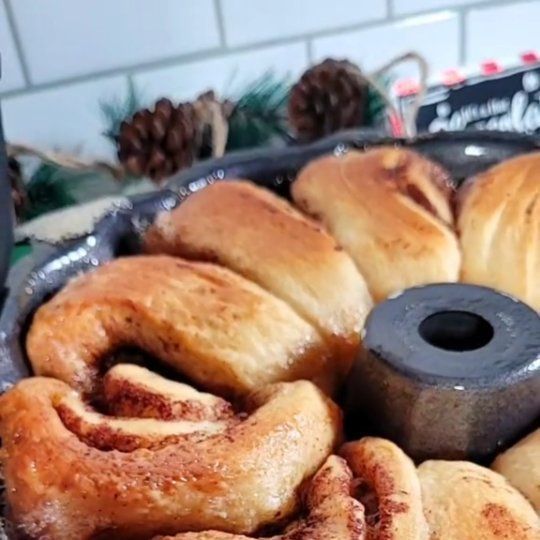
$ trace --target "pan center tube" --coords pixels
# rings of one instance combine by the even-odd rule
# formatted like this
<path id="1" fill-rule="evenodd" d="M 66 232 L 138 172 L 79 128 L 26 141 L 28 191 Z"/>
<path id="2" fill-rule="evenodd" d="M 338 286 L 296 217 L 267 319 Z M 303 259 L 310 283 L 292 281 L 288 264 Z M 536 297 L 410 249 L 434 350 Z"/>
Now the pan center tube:
<path id="1" fill-rule="evenodd" d="M 448 351 L 460 352 L 477 350 L 484 347 L 490 343 L 494 336 L 494 328 L 489 322 L 478 314 L 466 311 L 441 311 L 426 317 L 420 324 L 418 328 L 419 334 L 425 342 L 434 347 Z"/>

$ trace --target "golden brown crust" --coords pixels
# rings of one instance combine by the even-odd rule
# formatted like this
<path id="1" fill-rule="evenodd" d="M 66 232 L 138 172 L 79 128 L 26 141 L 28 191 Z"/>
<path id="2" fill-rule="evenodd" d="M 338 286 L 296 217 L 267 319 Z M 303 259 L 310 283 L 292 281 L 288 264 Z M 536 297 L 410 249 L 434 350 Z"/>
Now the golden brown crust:
<path id="1" fill-rule="evenodd" d="M 108 413 L 115 416 L 122 417 L 155 418 L 166 420 L 172 420 L 181 419 L 193 421 L 209 420 L 213 421 L 226 420 L 233 416 L 233 408 L 229 402 L 212 394 L 198 392 L 189 386 L 170 381 L 136 365 L 120 364 L 111 368 L 106 374 L 103 380 L 103 391 L 105 401 L 108 405 Z M 184 392 L 179 392 L 180 387 Z"/>
<path id="2" fill-rule="evenodd" d="M 191 262 L 167 256 L 139 256 L 117 259 L 88 274 L 76 278 L 54 297 L 38 309 L 27 337 L 27 351 L 35 373 L 63 380 L 75 388 L 91 393 L 97 389 L 100 360 L 119 346 L 136 345 L 183 373 L 203 387 L 229 394 L 242 394 L 272 382 L 301 379 L 312 379 L 329 391 L 335 387 L 330 351 L 316 330 L 301 318 L 286 304 L 256 285 L 226 269 L 211 264 Z"/>
<path id="3" fill-rule="evenodd" d="M 427 524 L 423 515 L 420 485 L 413 462 L 392 442 L 377 438 L 367 437 L 358 441 L 345 444 L 339 453 L 347 462 L 362 494 L 361 501 L 365 501 L 367 525 L 367 540 L 425 540 L 429 537 Z"/>
<path id="4" fill-rule="evenodd" d="M 437 165 L 411 151 L 389 146 L 363 152 L 350 152 L 343 156 L 327 156 L 312 162 L 302 170 L 292 188 L 293 199 L 300 208 L 322 222 L 329 231 L 352 257 L 365 278 L 375 300 L 380 301 L 392 294 L 405 288 L 426 283 L 456 281 L 459 275 L 460 255 L 457 240 L 451 229 L 452 217 L 450 198 L 451 192 L 446 173 Z"/>
<path id="5" fill-rule="evenodd" d="M 469 180 L 460 190 L 458 201 L 458 227 L 463 258 L 461 279 L 466 282 L 484 285 L 509 293 L 532 306 L 536 311 L 540 309 L 540 151 L 510 159 Z"/>
<path id="6" fill-rule="evenodd" d="M 352 476 L 344 460 L 336 456 L 330 456 L 322 467 L 309 482 L 306 495 L 307 516 L 295 522 L 281 535 L 273 536 L 266 540 L 364 540 L 366 532 L 362 505 L 350 495 Z M 154 538 L 154 540 L 250 540 L 250 538 L 242 535 L 229 534 L 217 531 L 206 531 L 195 533 L 184 533 L 174 536 Z"/>
<path id="7" fill-rule="evenodd" d="M 346 461 L 332 455 L 308 485 L 306 498 L 307 516 L 291 524 L 282 535 L 274 536 L 269 540 L 427 540 L 429 536 L 426 520 L 423 515 L 419 480 L 413 463 L 397 446 L 386 440 L 368 437 L 342 446 L 341 453 Z M 224 534 L 218 531 L 207 531 L 180 534 L 163 540 L 250 540 L 251 537 Z M 367 487 L 359 501 L 354 498 L 359 495 L 359 486 Z M 370 500 L 366 495 L 369 490 Z"/>
<path id="8" fill-rule="evenodd" d="M 252 280 L 288 303 L 329 341 L 336 351 L 335 369 L 346 375 L 358 348 L 360 331 L 371 305 L 371 300 L 364 281 L 350 258 L 319 225 L 303 216 L 286 201 L 248 181 L 230 180 L 214 184 L 192 195 L 174 210 L 160 215 L 147 233 L 145 240 L 146 249 L 153 253 L 164 253 L 221 264 Z"/>
<path id="9" fill-rule="evenodd" d="M 540 429 L 538 429 L 497 457 L 492 466 L 494 470 L 501 474 L 531 502 L 536 511 L 540 514 Z"/>
<path id="10" fill-rule="evenodd" d="M 419 467 L 418 472 L 421 481 L 424 511 L 430 527 L 432 540 L 537 540 L 540 536 L 540 520 L 528 502 L 500 475 L 490 470 L 468 462 L 427 461 Z"/>
<path id="11" fill-rule="evenodd" d="M 146 540 L 154 535 L 214 528 L 235 533 L 250 533 L 261 526 L 290 515 L 296 509 L 298 488 L 322 464 L 339 438 L 340 415 L 338 409 L 311 383 L 303 381 L 273 385 L 251 396 L 249 403 L 254 408 L 222 420 L 172 420 L 106 417 L 93 411 L 81 401 L 78 394 L 61 381 L 36 376 L 21 382 L 0 398 L 0 434 L 3 445 L 3 464 L 7 497 L 16 530 L 26 539 L 86 540 L 93 537 L 138 540 Z M 184 385 L 179 385 L 177 397 L 173 392 L 168 396 L 173 404 L 186 395 Z M 207 395 L 201 395 L 202 405 L 208 405 Z M 189 398 L 198 401 L 196 394 Z"/>

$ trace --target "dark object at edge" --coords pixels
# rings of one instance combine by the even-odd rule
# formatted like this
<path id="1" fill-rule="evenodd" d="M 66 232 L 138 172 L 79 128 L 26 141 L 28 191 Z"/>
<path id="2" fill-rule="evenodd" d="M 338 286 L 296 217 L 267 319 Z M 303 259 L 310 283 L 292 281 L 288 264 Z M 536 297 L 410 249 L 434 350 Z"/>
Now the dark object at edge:
<path id="1" fill-rule="evenodd" d="M 0 310 L 1 310 L 6 291 L 4 286 L 9 268 L 13 238 L 12 234 L 13 222 L 13 214 L 11 188 L 11 184 L 8 176 L 7 163 L 2 125 L 1 110 L 0 112 Z"/>

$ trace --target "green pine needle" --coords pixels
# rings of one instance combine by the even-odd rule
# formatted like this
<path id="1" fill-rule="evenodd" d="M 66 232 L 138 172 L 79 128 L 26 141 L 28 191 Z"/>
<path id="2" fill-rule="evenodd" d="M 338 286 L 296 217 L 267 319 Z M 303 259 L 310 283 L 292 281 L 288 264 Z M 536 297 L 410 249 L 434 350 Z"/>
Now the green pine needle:
<path id="1" fill-rule="evenodd" d="M 28 199 L 28 206 L 23 218 L 29 220 L 49 212 L 105 196 L 118 194 L 121 189 L 121 185 L 109 176 L 99 173 L 74 171 L 55 165 L 42 162 L 36 170 L 26 186 Z"/>
<path id="2" fill-rule="evenodd" d="M 46 163 L 42 163 L 33 174 L 27 185 L 28 207 L 24 217 L 25 221 L 31 219 L 48 212 L 69 206 L 75 203 L 75 199 L 70 195 L 63 183 L 58 181 L 58 167 Z"/>
<path id="3" fill-rule="evenodd" d="M 285 138 L 287 133 L 286 107 L 289 95 L 290 85 L 286 80 L 277 79 L 273 73 L 267 72 L 248 86 L 242 94 L 231 100 L 236 103 L 229 120 L 229 134 L 227 144 L 227 151 L 249 148 L 267 144 L 274 138 Z"/>
<path id="4" fill-rule="evenodd" d="M 122 122 L 132 117 L 138 111 L 144 107 L 144 99 L 130 78 L 128 82 L 128 87 L 126 96 L 122 99 L 116 97 L 108 101 L 102 100 L 99 105 L 102 114 L 108 127 L 103 134 L 115 144 L 119 133 Z"/>
<path id="5" fill-rule="evenodd" d="M 374 87 L 370 85 L 368 90 L 368 94 L 364 119 L 364 125 L 371 127 L 377 126 L 383 124 L 386 108 L 386 104 L 381 95 Z M 386 76 L 377 82 L 382 89 L 386 90 L 391 86 L 393 79 L 389 76 Z"/>

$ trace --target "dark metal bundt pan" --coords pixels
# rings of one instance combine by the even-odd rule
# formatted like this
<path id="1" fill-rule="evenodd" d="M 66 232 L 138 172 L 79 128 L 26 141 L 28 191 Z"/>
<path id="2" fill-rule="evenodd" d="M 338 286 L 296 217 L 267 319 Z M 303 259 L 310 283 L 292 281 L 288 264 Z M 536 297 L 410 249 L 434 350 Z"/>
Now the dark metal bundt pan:
<path id="1" fill-rule="evenodd" d="M 140 232 L 154 217 L 157 211 L 170 209 L 192 193 L 211 183 L 230 177 L 248 178 L 284 196 L 288 196 L 289 186 L 300 168 L 313 158 L 330 152 L 342 152 L 349 148 L 363 148 L 384 144 L 395 144 L 412 148 L 437 161 L 449 169 L 457 183 L 470 176 L 506 158 L 540 149 L 540 142 L 534 137 L 506 134 L 471 132 L 425 135 L 409 141 L 391 139 L 366 132 L 355 131 L 339 134 L 311 145 L 259 150 L 230 154 L 221 159 L 203 162 L 172 179 L 167 189 L 155 194 L 133 198 L 130 208 L 119 208 L 99 222 L 92 233 L 79 239 L 45 249 L 42 254 L 36 254 L 32 262 L 24 260 L 11 270 L 7 284 L 9 288 L 0 319 L 0 390 L 5 389 L 20 379 L 30 374 L 24 351 L 24 337 L 31 317 L 36 308 L 76 274 L 90 270 L 120 255 L 137 252 Z M 430 400 L 416 401 L 416 394 L 412 391 L 409 395 L 397 396 L 388 402 L 387 417 L 393 411 L 405 419 L 400 410 L 415 403 L 415 416 L 419 430 L 423 426 L 433 434 L 431 423 L 438 422 L 437 437 L 444 437 L 458 427 L 454 425 L 456 416 L 439 410 L 437 418 L 430 416 Z M 394 434 L 406 448 L 415 449 L 425 444 L 425 455 L 436 450 L 415 431 L 399 430 Z M 489 407 L 491 391 L 499 393 L 506 368 L 512 374 L 511 366 L 502 366 L 503 373 L 493 382 L 487 377 L 481 406 Z M 463 415 L 462 420 L 471 424 L 459 426 L 460 431 L 473 428 L 483 434 L 490 429 L 483 426 L 479 416 L 470 419 Z M 515 407 L 519 407 L 519 396 L 514 396 L 514 407 L 506 407 L 499 421 L 510 426 L 516 417 Z M 435 384 L 431 390 L 434 399 L 443 402 L 447 391 L 444 385 Z M 411 378 L 411 388 L 421 377 L 413 371 L 398 376 Z M 459 395 L 465 400 L 469 391 L 465 390 Z M 506 382 L 511 385 L 513 377 L 506 377 Z M 415 441 L 408 441 L 407 437 L 415 435 Z"/>
<path id="2" fill-rule="evenodd" d="M 355 420 L 369 425 L 368 430 L 396 441 L 410 455 L 420 461 L 428 458 L 485 460 L 532 428 L 540 410 L 540 317 L 533 309 L 509 296 L 479 286 L 450 283 L 411 288 L 377 306 L 371 313 L 366 323 L 363 347 L 348 381 L 349 399 L 349 420 L 353 430 Z"/>

